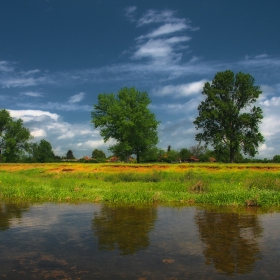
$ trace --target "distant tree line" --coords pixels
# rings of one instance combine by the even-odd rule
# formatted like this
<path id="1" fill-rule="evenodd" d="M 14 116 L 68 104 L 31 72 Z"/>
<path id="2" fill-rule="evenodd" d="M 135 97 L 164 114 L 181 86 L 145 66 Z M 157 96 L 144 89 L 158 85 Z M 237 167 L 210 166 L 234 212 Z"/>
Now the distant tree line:
<path id="1" fill-rule="evenodd" d="M 173 151 L 169 145 L 166 151 L 157 147 L 159 141 L 158 134 L 158 128 L 159 122 L 149 108 L 151 100 L 146 92 L 141 92 L 134 88 L 121 88 L 117 94 L 111 93 L 103 93 L 98 95 L 98 102 L 94 105 L 91 114 L 93 126 L 100 130 L 100 134 L 106 143 L 109 139 L 114 139 L 116 143 L 108 148 L 113 155 L 107 158 L 102 150 L 94 149 L 91 156 L 76 160 L 72 150 L 68 150 L 64 157 L 55 156 L 50 142 L 44 139 L 39 142 L 32 142 L 33 138 L 29 130 L 23 124 L 22 119 L 14 120 L 6 109 L 0 110 L 0 161 L 5 162 L 51 162 L 60 161 L 103 162 L 107 161 L 144 162 L 216 162 L 280 162 L 280 155 L 275 155 L 272 160 L 266 159 L 261 160 L 252 158 L 258 153 L 258 146 L 265 141 L 259 130 L 259 125 L 263 117 L 262 109 L 253 105 L 262 92 L 259 87 L 254 84 L 254 78 L 249 74 L 245 74 L 240 72 L 235 75 L 232 71 L 228 70 L 216 74 L 211 82 L 206 82 L 201 93 L 206 98 L 198 105 L 198 115 L 194 122 L 195 127 L 198 131 L 195 137 L 199 144 Z"/>

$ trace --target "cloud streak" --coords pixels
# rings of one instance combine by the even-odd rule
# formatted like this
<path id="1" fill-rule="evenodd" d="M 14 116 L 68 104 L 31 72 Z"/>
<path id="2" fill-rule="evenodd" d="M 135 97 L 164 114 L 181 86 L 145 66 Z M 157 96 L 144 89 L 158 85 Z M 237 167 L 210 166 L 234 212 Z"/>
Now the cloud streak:
<path id="1" fill-rule="evenodd" d="M 39 92 L 33 91 L 28 91 L 27 92 L 23 92 L 19 95 L 25 96 L 34 97 L 43 97 L 43 94 Z"/>
<path id="2" fill-rule="evenodd" d="M 81 92 L 77 94 L 70 97 L 68 102 L 71 103 L 76 103 L 80 102 L 84 99 L 86 94 L 83 92 Z"/>
<path id="3" fill-rule="evenodd" d="M 195 82 L 187 83 L 188 84 L 171 85 L 167 85 L 153 90 L 153 94 L 157 95 L 158 96 L 172 96 L 173 98 L 186 97 L 194 95 L 201 93 L 204 85 L 207 81 L 208 80 L 203 79 L 203 80 Z"/>
<path id="4" fill-rule="evenodd" d="M 35 108 L 44 110 L 48 110 L 67 111 L 91 111 L 92 109 L 92 107 L 88 105 L 80 105 L 73 103 L 66 103 L 52 102 L 48 102 L 46 103 L 18 103 L 16 104 L 20 107 L 29 108 Z"/>

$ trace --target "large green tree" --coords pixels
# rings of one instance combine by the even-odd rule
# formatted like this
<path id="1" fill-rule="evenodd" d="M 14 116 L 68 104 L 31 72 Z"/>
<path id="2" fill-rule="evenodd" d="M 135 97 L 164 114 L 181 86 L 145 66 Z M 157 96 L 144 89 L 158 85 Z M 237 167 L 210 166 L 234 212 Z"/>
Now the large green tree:
<path id="1" fill-rule="evenodd" d="M 55 160 L 55 156 L 50 142 L 49 142 L 44 139 L 43 139 L 38 143 L 33 143 L 29 146 L 31 146 L 31 153 L 32 161 L 44 163 L 45 162 L 51 162 Z"/>
<path id="2" fill-rule="evenodd" d="M 5 162 L 15 162 L 19 161 L 24 154 L 29 150 L 29 142 L 32 138 L 31 134 L 28 128 L 24 127 L 22 119 L 15 120 L 11 117 L 9 112 L 4 109 L 0 111 L 0 146 L 1 160 Z"/>
<path id="3" fill-rule="evenodd" d="M 154 114 L 149 110 L 148 106 L 151 102 L 151 101 L 146 92 L 141 92 L 132 87 L 133 88 L 125 88 L 120 89 L 117 94 L 112 93 L 110 94 L 104 93 L 98 95 L 98 103 L 94 105 L 94 109 L 92 112 L 92 122 L 96 128 L 100 127 L 100 134 L 104 139 L 105 142 L 111 138 L 117 141 L 115 145 L 111 147 L 111 150 L 121 150 L 125 154 L 127 159 L 130 155 L 135 154 L 139 163 L 140 159 L 140 155 L 150 148 L 156 145 L 158 141 L 157 127 L 159 123 L 156 119 Z"/>
<path id="4" fill-rule="evenodd" d="M 66 159 L 75 159 L 75 157 L 72 150 L 68 150 L 68 152 L 66 154 Z"/>
<path id="5" fill-rule="evenodd" d="M 241 151 L 245 154 L 252 156 L 256 155 L 259 144 L 264 142 L 264 138 L 260 132 L 258 126 L 263 116 L 262 111 L 260 107 L 253 106 L 259 96 L 262 92 L 259 87 L 254 85 L 254 78 L 249 74 L 245 74 L 240 72 L 235 75 L 232 71 L 228 70 L 223 72 L 218 72 L 211 83 L 205 83 L 202 93 L 206 98 L 198 107 L 199 115 L 194 122 L 196 129 L 203 131 L 195 135 L 198 142 L 204 141 L 206 145 L 211 144 L 215 150 L 229 150 L 229 161 L 234 162 L 236 155 Z"/>
<path id="6" fill-rule="evenodd" d="M 97 149 L 94 149 L 92 153 L 92 158 L 99 159 L 105 159 L 106 157 L 105 153 L 101 150 Z"/>

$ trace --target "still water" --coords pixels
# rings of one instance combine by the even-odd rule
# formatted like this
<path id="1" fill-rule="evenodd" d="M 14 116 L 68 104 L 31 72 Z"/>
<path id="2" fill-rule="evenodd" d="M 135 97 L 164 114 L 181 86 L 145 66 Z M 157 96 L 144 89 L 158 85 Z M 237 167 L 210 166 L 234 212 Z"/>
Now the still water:
<path id="1" fill-rule="evenodd" d="M 151 279 L 280 279 L 280 213 L 262 213 L 258 210 L 250 210 L 239 212 L 216 208 L 208 209 L 193 207 L 137 206 L 121 206 L 101 204 L 23 204 L 19 205 L 0 203 L 0 279 L 136 279 L 140 280 Z"/>

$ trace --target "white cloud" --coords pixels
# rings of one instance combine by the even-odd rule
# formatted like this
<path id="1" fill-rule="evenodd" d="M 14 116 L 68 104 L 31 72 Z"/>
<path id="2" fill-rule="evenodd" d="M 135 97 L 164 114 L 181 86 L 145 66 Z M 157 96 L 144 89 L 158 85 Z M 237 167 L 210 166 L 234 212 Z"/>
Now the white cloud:
<path id="1" fill-rule="evenodd" d="M 274 149 L 273 147 L 269 147 L 264 143 L 260 145 L 258 149 L 259 153 L 263 155 L 264 155 L 265 158 L 268 152 L 272 152 Z"/>
<path id="2" fill-rule="evenodd" d="M 138 26 L 141 26 L 153 23 L 167 23 L 171 22 L 176 23 L 180 23 L 185 22 L 185 19 L 181 19 L 174 16 L 175 12 L 171 10 L 157 11 L 152 9 L 150 10 L 149 10 L 140 18 L 138 22 Z"/>
<path id="3" fill-rule="evenodd" d="M 251 69 L 252 70 L 257 70 L 262 71 L 265 69 L 270 69 L 275 71 L 276 69 L 276 68 L 280 67 L 280 61 L 279 57 L 268 57 L 270 56 L 262 57 L 254 57 L 252 58 L 248 56 L 247 55 L 246 59 L 238 62 L 234 65 L 232 66 L 238 66 L 238 67 L 242 66 L 243 67 L 247 67 Z"/>
<path id="4" fill-rule="evenodd" d="M 187 29 L 189 27 L 184 23 L 167 23 L 161 26 L 157 29 L 149 33 L 145 36 L 138 37 L 140 38 L 138 39 L 142 39 L 146 37 L 151 38 L 157 37 L 160 36 L 165 35 L 183 30 Z"/>
<path id="5" fill-rule="evenodd" d="M 147 58 L 152 60 L 153 64 L 159 64 L 157 65 L 168 64 L 172 64 L 176 63 L 181 60 L 183 54 L 181 50 L 188 48 L 188 46 L 184 44 L 192 38 L 183 34 L 180 36 L 173 36 L 175 32 L 182 32 L 188 30 L 195 30 L 189 23 L 185 18 L 179 18 L 175 16 L 175 12 L 170 10 L 160 11 L 153 10 L 149 10 L 139 19 L 138 23 L 138 27 L 145 25 L 156 24 L 161 24 L 158 27 L 144 35 L 139 36 L 136 40 L 136 45 L 134 54 L 132 55 L 132 59 L 138 59 Z"/>
<path id="6" fill-rule="evenodd" d="M 126 13 L 130 14 L 131 13 L 135 12 L 137 8 L 136 6 L 132 6 L 125 8 Z"/>
<path id="7" fill-rule="evenodd" d="M 22 72 L 22 73 L 25 77 L 27 75 L 31 75 L 42 72 L 38 69 L 33 69 L 35 70 L 30 70 L 26 72 Z"/>
<path id="8" fill-rule="evenodd" d="M 9 78 L 0 78 L 0 83 L 3 88 L 23 87 L 35 86 L 40 84 L 45 81 L 45 79 L 44 77 L 38 78 L 29 77 L 31 78 L 12 77 L 7 77 Z"/>
<path id="9" fill-rule="evenodd" d="M 61 132 L 63 133 L 56 139 L 68 139 L 73 138 L 75 137 L 75 133 L 72 131 L 63 131 L 63 128 Z"/>
<path id="10" fill-rule="evenodd" d="M 13 67 L 11 62 L 5 61 L 0 61 L 0 72 L 12 72 L 14 69 L 14 67 Z"/>
<path id="11" fill-rule="evenodd" d="M 263 54 L 255 56 L 256 59 L 265 58 L 269 57 L 268 56 L 267 54 Z"/>
<path id="12" fill-rule="evenodd" d="M 80 105 L 73 103 L 64 103 L 52 102 L 49 102 L 45 103 L 17 103 L 17 105 L 22 107 L 29 108 L 38 108 L 44 110 L 49 110 L 68 111 L 92 111 L 92 107 L 88 105 Z"/>
<path id="13" fill-rule="evenodd" d="M 165 40 L 160 39 L 156 40 L 152 40 L 152 39 L 146 43 L 140 46 L 136 53 L 134 54 L 134 58 L 150 57 L 155 58 L 164 58 L 172 54 L 172 49 L 170 45 L 165 43 Z"/>
<path id="14" fill-rule="evenodd" d="M 59 117 L 59 115 L 45 111 L 37 110 L 9 110 L 8 108 L 8 110 L 13 118 L 19 119 L 20 117 L 23 121 L 27 122 L 34 119 L 36 117 L 47 116 L 51 119 L 57 121 Z"/>
<path id="15" fill-rule="evenodd" d="M 279 96 L 277 97 L 272 97 L 271 99 L 267 99 L 263 101 L 260 102 L 260 104 L 268 107 L 272 107 L 279 106 L 280 104 L 280 98 Z"/>
<path id="16" fill-rule="evenodd" d="M 185 84 L 175 85 L 169 85 L 159 88 L 157 88 L 152 92 L 156 95 L 161 96 L 165 96 L 169 95 L 176 98 L 181 97 L 185 97 L 197 94 L 201 92 L 206 81 L 208 80 L 203 79 L 203 80 L 195 82 Z"/>
<path id="17" fill-rule="evenodd" d="M 77 146 L 85 150 L 92 150 L 97 148 L 101 148 L 104 147 L 104 143 L 103 139 L 98 139 L 100 140 L 90 140 L 83 142 L 78 143 Z M 109 139 L 106 144 L 109 146 L 114 144 L 117 142 L 113 139 Z"/>
<path id="18" fill-rule="evenodd" d="M 39 92 L 32 91 L 28 91 L 26 92 L 22 92 L 20 95 L 28 96 L 33 97 L 43 97 L 43 94 Z"/>
<path id="19" fill-rule="evenodd" d="M 192 118 L 188 117 L 184 117 L 186 118 L 181 118 L 174 121 L 170 121 L 160 124 L 159 129 L 159 135 L 160 141 L 159 146 L 164 149 L 166 149 L 171 144 L 171 148 L 175 150 L 183 148 L 187 148 L 195 144 L 195 135 L 196 131 L 194 127 Z"/>
<path id="20" fill-rule="evenodd" d="M 200 57 L 194 56 L 190 59 L 190 63 L 193 63 L 201 60 L 203 58 Z"/>
<path id="21" fill-rule="evenodd" d="M 198 106 L 201 101 L 202 97 L 200 96 L 197 98 L 192 99 L 187 102 L 183 103 L 168 103 L 156 104 L 152 104 L 148 107 L 151 108 L 153 110 L 164 112 L 165 116 L 168 114 L 172 115 L 176 114 L 180 114 L 181 116 L 186 115 L 191 117 L 196 113 L 197 109 Z M 172 119 L 171 115 L 170 118 Z"/>
<path id="22" fill-rule="evenodd" d="M 93 125 L 87 122 L 83 123 L 71 123 L 63 121 L 62 117 L 49 111 L 33 110 L 8 110 L 12 117 L 23 119 L 25 127 L 29 128 L 31 134 L 35 137 L 34 141 L 39 141 L 43 138 L 51 143 L 54 151 L 57 155 L 64 156 L 69 149 L 73 150 L 75 157 L 79 158 L 87 155 L 91 155 L 93 149 L 97 148 L 101 149 L 106 153 L 108 148 L 115 141 L 111 140 L 107 143 L 104 143 L 98 129 L 94 129 Z"/>
<path id="23" fill-rule="evenodd" d="M 134 59 L 149 58 L 156 61 L 161 64 L 166 63 L 171 61 L 175 62 L 181 59 L 182 54 L 176 52 L 176 45 L 182 42 L 186 42 L 186 41 L 190 40 L 190 38 L 186 36 L 181 36 L 183 37 L 174 37 L 167 39 L 151 39 L 149 40 L 145 43 L 139 45 L 138 49 L 133 56 Z"/>
<path id="24" fill-rule="evenodd" d="M 86 94 L 83 92 L 81 92 L 77 94 L 70 97 L 68 102 L 71 103 L 77 103 L 83 100 L 84 99 Z"/>
<path id="25" fill-rule="evenodd" d="M 265 109 L 264 112 L 264 117 L 261 124 L 260 125 L 260 130 L 261 132 L 264 136 L 266 140 L 269 140 L 275 137 L 275 135 L 276 135 L 280 136 L 280 126 L 279 115 L 270 111 Z"/>
<path id="26" fill-rule="evenodd" d="M 135 18 L 135 13 L 137 9 L 137 7 L 135 6 L 130 6 L 126 8 L 125 9 L 125 16 L 132 22 L 136 21 Z"/>
<path id="27" fill-rule="evenodd" d="M 36 129 L 35 127 L 31 132 L 32 136 L 42 138 L 46 136 L 47 136 L 46 131 L 42 129 L 38 128 Z"/>

